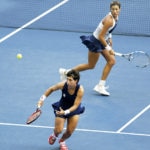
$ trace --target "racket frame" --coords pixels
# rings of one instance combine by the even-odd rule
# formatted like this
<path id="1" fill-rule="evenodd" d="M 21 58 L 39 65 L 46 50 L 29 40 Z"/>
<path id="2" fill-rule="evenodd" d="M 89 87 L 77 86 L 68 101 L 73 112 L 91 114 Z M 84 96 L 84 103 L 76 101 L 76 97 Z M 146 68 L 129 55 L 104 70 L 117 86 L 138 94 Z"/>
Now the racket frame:
<path id="1" fill-rule="evenodd" d="M 26 124 L 30 124 L 39 118 L 42 112 L 41 109 L 37 108 L 36 111 L 31 114 L 28 118 L 26 122 Z M 34 117 L 34 115 L 35 115 L 35 116 Z M 33 117 L 35 118 L 32 118 Z"/>
<path id="2" fill-rule="evenodd" d="M 147 67 L 150 63 L 150 57 L 146 52 L 142 51 L 135 51 L 130 53 L 124 54 L 117 52 L 115 52 L 115 55 L 118 56 L 126 58 L 129 62 L 130 61 L 133 59 L 133 54 L 138 53 L 145 54 L 143 55 L 147 56 L 148 60 L 148 63 L 142 66 L 135 66 L 138 67 L 144 68 Z"/>

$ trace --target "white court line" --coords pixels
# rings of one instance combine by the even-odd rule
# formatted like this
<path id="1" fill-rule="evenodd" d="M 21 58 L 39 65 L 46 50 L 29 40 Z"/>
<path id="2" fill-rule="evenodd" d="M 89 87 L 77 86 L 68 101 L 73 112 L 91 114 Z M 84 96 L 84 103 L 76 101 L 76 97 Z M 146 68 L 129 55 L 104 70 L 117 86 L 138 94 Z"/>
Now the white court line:
<path id="1" fill-rule="evenodd" d="M 146 107 L 139 113 L 129 121 L 123 126 L 118 130 L 117 129 L 117 133 L 120 133 L 121 132 L 128 126 L 133 122 L 145 112 L 149 109 L 150 109 L 150 105 L 149 105 Z"/>
<path id="2" fill-rule="evenodd" d="M 0 39 L 0 43 L 1 43 L 12 36 L 20 31 L 25 28 L 29 26 L 30 25 L 43 17 L 53 11 L 59 7 L 63 5 L 70 0 L 63 0 L 63 1 L 54 6 L 40 15 L 28 22 L 14 31 L 10 33 L 4 37 Z"/>
<path id="3" fill-rule="evenodd" d="M 137 136 L 150 137 L 150 134 L 135 133 L 123 132 L 119 133 L 114 131 L 106 131 L 98 130 L 84 129 L 78 129 L 77 127 L 76 131 L 85 132 L 101 133 L 111 134 L 115 134 L 126 135 Z M 7 123 L 0 123 L 0 126 L 9 126 L 22 127 L 37 128 L 52 129 L 54 129 L 54 127 L 46 126 L 32 125 L 21 124 Z"/>

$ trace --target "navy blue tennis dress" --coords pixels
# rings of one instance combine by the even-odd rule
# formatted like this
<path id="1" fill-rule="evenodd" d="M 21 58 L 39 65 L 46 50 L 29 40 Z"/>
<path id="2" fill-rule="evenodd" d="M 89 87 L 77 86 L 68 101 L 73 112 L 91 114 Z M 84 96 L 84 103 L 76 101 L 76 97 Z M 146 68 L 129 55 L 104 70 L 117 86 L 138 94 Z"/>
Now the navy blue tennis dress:
<path id="1" fill-rule="evenodd" d="M 63 88 L 62 91 L 62 95 L 60 101 L 53 103 L 52 106 L 53 107 L 55 116 L 59 116 L 56 114 L 56 110 L 61 110 L 59 109 L 60 107 L 64 110 L 68 109 L 72 106 L 73 106 L 75 100 L 77 95 L 77 93 L 79 89 L 80 85 L 78 83 L 75 90 L 75 91 L 73 95 L 70 95 L 68 92 L 68 87 L 67 83 L 65 83 Z M 76 110 L 68 114 L 69 115 L 63 115 L 58 117 L 66 118 L 70 117 L 74 115 L 75 115 L 79 114 L 78 115 L 83 113 L 85 109 L 85 107 L 80 104 Z"/>
<path id="2" fill-rule="evenodd" d="M 101 21 L 94 32 L 93 33 L 92 35 L 88 36 L 82 35 L 84 36 L 80 36 L 81 39 L 83 44 L 91 51 L 96 53 L 100 52 L 105 49 L 105 48 L 99 40 L 99 34 L 101 31 L 103 27 L 103 25 L 102 21 Z M 109 28 L 105 36 L 105 40 L 108 41 L 108 39 L 112 37 L 112 33 L 114 29 L 115 29 L 117 25 L 117 21 L 115 21 L 114 17 L 113 20 L 113 26 Z M 108 15 L 111 15 L 113 17 L 111 13 L 110 11 Z M 118 21 L 118 18 L 117 19 Z"/>

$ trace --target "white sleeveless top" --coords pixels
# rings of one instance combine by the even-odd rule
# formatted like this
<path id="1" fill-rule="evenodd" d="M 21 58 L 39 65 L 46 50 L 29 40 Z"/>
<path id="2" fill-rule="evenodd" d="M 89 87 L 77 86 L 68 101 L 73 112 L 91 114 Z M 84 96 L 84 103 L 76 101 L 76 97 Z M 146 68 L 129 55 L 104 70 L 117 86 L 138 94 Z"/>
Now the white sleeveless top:
<path id="1" fill-rule="evenodd" d="M 98 41 L 99 39 L 99 35 L 103 27 L 103 25 L 102 21 L 101 21 L 94 32 L 93 31 L 93 35 Z M 115 27 L 116 26 L 116 22 L 114 18 L 113 19 L 113 24 L 108 30 L 105 36 L 105 38 L 107 41 L 109 37 L 110 39 L 112 36 L 111 31 L 112 33 L 112 31 Z M 111 15 L 113 17 L 111 13 L 110 11 L 108 15 Z M 118 18 L 117 19 L 118 21 Z"/>

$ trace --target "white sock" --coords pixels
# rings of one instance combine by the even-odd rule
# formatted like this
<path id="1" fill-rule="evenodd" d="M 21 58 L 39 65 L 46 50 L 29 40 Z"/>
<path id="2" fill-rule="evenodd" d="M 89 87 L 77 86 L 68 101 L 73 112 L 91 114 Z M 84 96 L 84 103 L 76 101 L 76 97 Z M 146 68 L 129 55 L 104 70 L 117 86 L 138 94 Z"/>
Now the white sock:
<path id="1" fill-rule="evenodd" d="M 100 86 L 105 86 L 106 82 L 106 80 L 100 80 L 99 83 Z"/>

